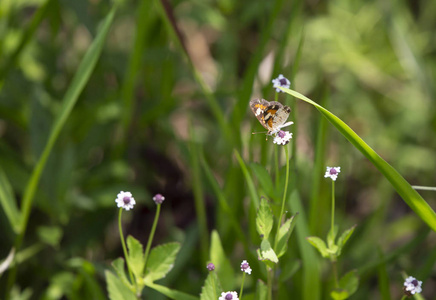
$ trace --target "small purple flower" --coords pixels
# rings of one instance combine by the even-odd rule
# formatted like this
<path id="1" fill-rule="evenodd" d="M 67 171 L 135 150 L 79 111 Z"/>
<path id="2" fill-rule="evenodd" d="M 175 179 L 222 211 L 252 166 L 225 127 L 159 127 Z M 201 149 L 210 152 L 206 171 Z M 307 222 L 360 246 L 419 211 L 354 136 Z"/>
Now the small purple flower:
<path id="1" fill-rule="evenodd" d="M 235 291 L 230 291 L 228 292 L 223 292 L 221 293 L 221 297 L 219 297 L 219 300 L 239 300 L 238 295 Z"/>
<path id="2" fill-rule="evenodd" d="M 128 211 L 128 210 L 133 209 L 134 205 L 136 204 L 135 200 L 130 192 L 126 192 L 122 191 L 117 195 L 117 199 L 114 201 L 116 202 L 118 207 L 121 207 Z"/>
<path id="3" fill-rule="evenodd" d="M 248 260 L 243 260 L 241 264 L 241 271 L 242 271 L 250 275 L 251 275 L 252 269 L 250 267 L 248 262 L 246 261 Z"/>
<path id="4" fill-rule="evenodd" d="M 324 177 L 326 178 L 330 177 L 333 181 L 336 181 L 337 178 L 339 173 L 340 173 L 340 167 L 327 167 L 327 169 Z"/>
<path id="5" fill-rule="evenodd" d="M 415 278 L 411 276 L 410 276 L 405 280 L 403 289 L 405 294 L 408 296 L 411 296 L 415 294 L 423 292 L 422 291 L 422 281 L 419 281 Z"/>
<path id="6" fill-rule="evenodd" d="M 289 90 L 291 84 L 289 80 L 281 74 L 278 77 L 272 80 L 273 86 L 273 88 L 276 88 L 276 92 L 282 92 L 282 90 L 278 87 L 288 88 Z"/>
<path id="7" fill-rule="evenodd" d="M 165 197 L 160 194 L 156 194 L 153 198 L 153 201 L 157 204 L 162 204 L 165 199 Z"/>
<path id="8" fill-rule="evenodd" d="M 275 136 L 273 142 L 274 143 L 278 145 L 285 145 L 289 143 L 291 138 L 292 138 L 292 133 L 291 133 L 288 131 L 284 131 L 280 130 Z"/>
<path id="9" fill-rule="evenodd" d="M 210 272 L 211 271 L 215 270 L 215 265 L 213 263 L 209 263 L 207 264 L 207 268 Z"/>

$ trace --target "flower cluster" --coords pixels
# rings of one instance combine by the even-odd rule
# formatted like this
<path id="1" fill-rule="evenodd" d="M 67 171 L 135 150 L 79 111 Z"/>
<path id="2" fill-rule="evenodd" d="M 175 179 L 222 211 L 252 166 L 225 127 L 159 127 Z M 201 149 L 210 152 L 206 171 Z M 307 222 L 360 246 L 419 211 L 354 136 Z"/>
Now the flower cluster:
<path id="1" fill-rule="evenodd" d="M 340 171 L 340 167 L 327 167 L 326 173 L 325 173 L 324 177 L 326 178 L 330 177 L 333 181 L 337 181 L 336 180 Z"/>
<path id="2" fill-rule="evenodd" d="M 274 143 L 278 145 L 285 145 L 289 143 L 292 137 L 292 133 L 291 133 L 288 131 L 284 131 L 280 130 L 275 136 L 273 142 Z"/>
<path id="3" fill-rule="evenodd" d="M 278 87 L 288 88 L 289 90 L 290 85 L 290 81 L 285 77 L 281 74 L 278 77 L 272 80 L 273 86 L 275 89 L 276 87 L 276 92 L 282 92 L 282 90 Z"/>
<path id="4" fill-rule="evenodd" d="M 408 296 L 411 296 L 415 294 L 423 292 L 422 291 L 422 281 L 419 281 L 415 278 L 411 276 L 410 276 L 405 280 L 403 289 L 405 294 Z"/>
<path id="5" fill-rule="evenodd" d="M 241 264 L 241 271 L 242 271 L 250 275 L 251 275 L 252 269 L 250 267 L 248 262 L 246 261 L 248 260 L 243 260 Z"/>
<path id="6" fill-rule="evenodd" d="M 239 300 L 237 292 L 233 291 L 229 291 L 227 292 L 223 292 L 221 293 L 221 297 L 219 297 L 219 300 Z"/>
<path id="7" fill-rule="evenodd" d="M 115 201 L 116 202 L 118 207 L 123 208 L 128 211 L 128 210 L 133 209 L 133 208 L 136 203 L 136 202 L 131 193 L 132 192 L 127 192 L 121 191 L 120 194 L 119 192 Z"/>

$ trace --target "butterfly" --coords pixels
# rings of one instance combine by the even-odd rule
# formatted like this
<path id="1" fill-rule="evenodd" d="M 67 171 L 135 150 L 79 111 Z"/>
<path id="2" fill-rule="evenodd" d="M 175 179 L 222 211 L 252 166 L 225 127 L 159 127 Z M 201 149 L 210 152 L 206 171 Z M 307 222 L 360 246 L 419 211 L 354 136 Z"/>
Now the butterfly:
<path id="1" fill-rule="evenodd" d="M 252 111 L 264 128 L 265 127 L 268 131 L 267 135 L 272 135 L 278 133 L 282 128 L 293 124 L 293 122 L 286 122 L 291 110 L 289 106 L 284 105 L 279 102 L 275 101 L 268 101 L 264 99 L 255 99 L 250 101 L 250 107 Z"/>

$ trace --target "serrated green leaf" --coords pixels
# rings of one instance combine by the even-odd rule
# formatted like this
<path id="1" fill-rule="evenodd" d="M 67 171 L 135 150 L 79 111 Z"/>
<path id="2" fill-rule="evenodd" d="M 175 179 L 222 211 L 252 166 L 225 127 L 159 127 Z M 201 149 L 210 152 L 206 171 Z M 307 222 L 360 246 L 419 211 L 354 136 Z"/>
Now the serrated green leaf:
<path id="1" fill-rule="evenodd" d="M 276 254 L 272 248 L 271 245 L 268 240 L 264 239 L 261 243 L 260 253 L 262 260 L 266 260 L 276 263 L 278 262 L 278 258 Z"/>
<path id="2" fill-rule="evenodd" d="M 295 91 L 284 88 L 279 88 L 283 91 L 316 107 L 321 114 L 328 119 L 331 124 L 335 126 L 342 135 L 357 149 L 371 161 L 371 162 L 389 181 L 401 197 L 412 210 L 434 231 L 436 231 L 436 213 L 431 207 L 411 185 L 400 174 L 357 135 L 349 126 L 336 116 L 320 105 L 303 95 Z"/>
<path id="3" fill-rule="evenodd" d="M 354 226 L 344 232 L 339 239 L 338 242 L 337 247 L 338 245 L 338 251 L 337 255 L 340 255 L 342 251 L 343 248 L 348 240 L 351 236 L 355 229 L 356 225 L 354 225 Z"/>
<path id="4" fill-rule="evenodd" d="M 332 248 L 335 244 L 335 242 L 338 230 L 338 226 L 336 225 L 334 225 L 333 231 L 332 228 L 329 230 L 327 237 L 327 244 L 329 248 Z"/>
<path id="5" fill-rule="evenodd" d="M 145 281 L 154 281 L 165 277 L 168 272 L 173 268 L 176 256 L 180 249 L 180 244 L 175 242 L 161 245 L 156 247 L 151 250 L 148 260 Z"/>
<path id="6" fill-rule="evenodd" d="M 264 240 L 268 239 L 268 238 L 273 226 L 273 216 L 272 211 L 267 200 L 265 198 L 261 198 L 260 206 L 257 213 L 256 222 L 256 227 L 258 232 L 262 237 Z"/>
<path id="7" fill-rule="evenodd" d="M 357 290 L 359 283 L 359 277 L 357 276 L 357 272 L 356 270 L 352 270 L 344 275 L 339 281 L 339 285 L 341 289 L 346 290 L 349 296 L 353 295 Z"/>
<path id="8" fill-rule="evenodd" d="M 114 300 L 121 300 L 119 299 L 128 300 L 137 300 L 137 299 L 134 293 L 122 283 L 120 279 L 115 276 L 114 274 L 109 271 L 106 270 L 105 273 L 106 280 L 108 293 L 109 295 L 109 299 Z"/>
<path id="9" fill-rule="evenodd" d="M 262 187 L 265 192 L 268 196 L 273 197 L 275 196 L 275 191 L 271 177 L 268 173 L 266 169 L 261 165 L 256 163 L 252 163 L 251 162 L 250 167 L 257 178 L 259 183 Z"/>
<path id="10" fill-rule="evenodd" d="M 230 290 L 234 287 L 235 277 L 234 270 L 224 251 L 218 232 L 215 230 L 213 230 L 211 236 L 210 258 L 211 262 L 215 265 L 215 270 L 222 285 L 223 290 Z"/>
<path id="11" fill-rule="evenodd" d="M 215 272 L 211 271 L 208 275 L 206 279 L 200 295 L 200 299 L 203 300 L 214 300 L 218 299 L 220 295 L 220 291 L 222 291 L 221 286 Z"/>
<path id="12" fill-rule="evenodd" d="M 268 296 L 268 288 L 263 281 L 259 280 L 257 282 L 256 289 L 255 300 L 267 300 Z"/>
<path id="13" fill-rule="evenodd" d="M 115 270 L 118 277 L 122 282 L 124 285 L 132 288 L 133 287 L 132 285 L 127 278 L 124 267 L 124 259 L 120 258 L 118 258 L 112 262 L 112 265 Z"/>
<path id="14" fill-rule="evenodd" d="M 128 257 L 129 265 L 132 271 L 136 278 L 138 278 L 142 277 L 143 267 L 144 269 L 144 256 L 143 247 L 141 243 L 133 237 L 129 235 L 127 238 Z"/>
<path id="15" fill-rule="evenodd" d="M 6 175 L 0 166 L 0 203 L 12 229 L 13 229 L 16 234 L 19 230 L 20 220 L 20 213 L 16 203 L 12 188 Z"/>
<path id="16" fill-rule="evenodd" d="M 278 239 L 276 253 L 277 251 L 277 257 L 279 258 L 286 253 L 288 240 L 295 226 L 295 222 L 293 222 L 295 216 L 293 216 L 284 222 L 280 228 L 278 233 L 277 238 Z"/>
<path id="17" fill-rule="evenodd" d="M 325 242 L 321 239 L 317 237 L 306 237 L 307 241 L 312 245 L 319 251 L 322 256 L 326 258 L 329 257 L 329 252 L 328 254 L 327 248 Z"/>
<path id="18" fill-rule="evenodd" d="M 349 296 L 348 292 L 344 290 L 339 289 L 335 289 L 337 290 L 334 290 L 330 293 L 331 297 L 335 300 L 343 300 L 348 298 Z"/>

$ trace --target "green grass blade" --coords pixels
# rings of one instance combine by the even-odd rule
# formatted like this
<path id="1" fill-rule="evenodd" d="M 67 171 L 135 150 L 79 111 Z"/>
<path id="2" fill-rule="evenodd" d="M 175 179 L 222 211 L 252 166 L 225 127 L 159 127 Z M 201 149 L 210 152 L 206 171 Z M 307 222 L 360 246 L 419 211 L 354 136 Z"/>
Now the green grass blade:
<path id="1" fill-rule="evenodd" d="M 237 150 L 234 150 L 234 153 L 239 163 L 247 183 L 250 196 L 251 200 L 255 204 L 255 208 L 259 208 L 259 199 L 253 180 L 247 167 L 242 158 Z"/>
<path id="2" fill-rule="evenodd" d="M 346 138 L 363 154 L 370 160 L 389 181 L 408 206 L 434 231 L 436 231 L 436 215 L 432 208 L 428 204 L 396 170 L 382 158 L 368 145 L 346 124 L 336 116 L 317 103 L 297 92 L 283 87 L 282 90 L 295 97 L 315 106 L 329 121 L 333 125 L 337 128 L 340 133 Z"/>
<path id="3" fill-rule="evenodd" d="M 170 289 L 162 285 L 157 284 L 150 282 L 146 282 L 146 285 L 151 288 L 163 294 L 169 298 L 171 299 L 184 300 L 197 300 L 200 298 L 179 291 Z"/>
<path id="4" fill-rule="evenodd" d="M 21 224 L 20 229 L 20 235 L 17 242 L 17 249 L 20 245 L 25 232 L 35 193 L 43 170 L 53 147 L 64 125 L 86 84 L 87 83 L 100 55 L 116 11 L 114 6 L 105 19 L 98 34 L 86 53 L 62 101 L 62 106 L 59 114 L 53 125 L 49 138 L 40 158 L 35 167 L 25 191 L 23 199 Z"/>
<path id="5" fill-rule="evenodd" d="M 19 233 L 20 217 L 20 213 L 16 204 L 12 188 L 6 175 L 0 166 L 0 203 L 10 224 L 14 231 L 14 232 Z"/>

